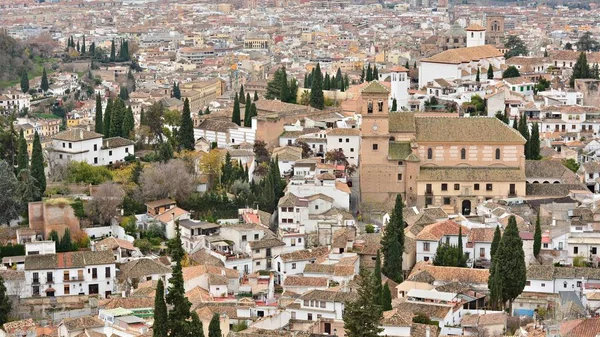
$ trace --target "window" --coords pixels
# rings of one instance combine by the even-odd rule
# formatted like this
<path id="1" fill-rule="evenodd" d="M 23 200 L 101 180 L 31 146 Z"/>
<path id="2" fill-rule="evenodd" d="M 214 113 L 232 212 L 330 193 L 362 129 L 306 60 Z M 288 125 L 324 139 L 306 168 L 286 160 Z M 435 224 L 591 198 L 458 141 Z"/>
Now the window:
<path id="1" fill-rule="evenodd" d="M 315 205 L 315 210 L 318 210 L 319 208 L 319 206 L 317 205 Z"/>
<path id="2" fill-rule="evenodd" d="M 460 190 L 460 184 L 454 184 L 454 190 Z"/>
<path id="3" fill-rule="evenodd" d="M 367 113 L 371 114 L 372 112 L 373 114 L 373 105 L 372 101 L 369 101 L 367 104 Z"/>
<path id="4" fill-rule="evenodd" d="M 433 150 L 430 148 L 428 148 L 427 153 L 427 159 L 432 159 L 433 157 Z"/>
<path id="5" fill-rule="evenodd" d="M 70 146 L 68 146 L 71 150 L 72 146 L 72 143 L 67 144 Z"/>
<path id="6" fill-rule="evenodd" d="M 545 283 L 541 283 L 541 287 L 545 287 Z"/>
<path id="7" fill-rule="evenodd" d="M 296 269 L 296 263 L 292 263 L 291 269 Z"/>
<path id="8" fill-rule="evenodd" d="M 573 252 L 574 254 L 578 254 L 578 247 L 577 246 L 573 248 Z"/>
<path id="9" fill-rule="evenodd" d="M 64 149 L 66 145 L 63 141 L 62 146 Z"/>
<path id="10" fill-rule="evenodd" d="M 354 148 L 350 148 L 350 152 L 354 152 Z"/>
<path id="11" fill-rule="evenodd" d="M 566 281 L 564 282 L 563 283 L 563 287 L 566 288 L 567 288 L 568 284 Z"/>
<path id="12" fill-rule="evenodd" d="M 248 241 L 247 240 L 247 236 L 246 235 L 242 235 L 242 242 Z"/>
<path id="13" fill-rule="evenodd" d="M 372 147 L 373 150 L 378 150 L 378 144 L 373 144 Z"/>
<path id="14" fill-rule="evenodd" d="M 498 147 L 495 151 L 495 158 L 496 160 L 500 160 L 501 158 L 501 153 L 499 148 Z"/>
<path id="15" fill-rule="evenodd" d="M 544 249 L 548 249 L 548 243 L 544 243 L 543 246 Z"/>
<path id="16" fill-rule="evenodd" d="M 63 274 L 63 279 L 64 281 L 68 281 L 69 279 L 69 271 L 64 271 Z"/>
<path id="17" fill-rule="evenodd" d="M 326 302 L 324 301 L 320 301 L 320 308 L 325 308 L 326 306 Z"/>
<path id="18" fill-rule="evenodd" d="M 444 197 L 443 200 L 444 205 L 450 205 L 451 203 L 451 199 L 448 197 Z"/>
<path id="19" fill-rule="evenodd" d="M 97 144 L 94 144 L 94 151 L 97 151 Z"/>
<path id="20" fill-rule="evenodd" d="M 129 153 L 129 149 L 127 146 L 125 149 L 125 153 Z"/>
<path id="21" fill-rule="evenodd" d="M 255 249 L 255 253 L 257 254 L 260 253 L 260 249 Z"/>
<path id="22" fill-rule="evenodd" d="M 441 190 L 443 191 L 447 191 L 448 189 L 447 183 L 442 183 L 441 186 Z"/>
<path id="23" fill-rule="evenodd" d="M 428 242 L 424 242 L 423 245 L 423 251 L 430 251 L 430 243 Z"/>
<path id="24" fill-rule="evenodd" d="M 477 183 L 475 184 L 474 185 L 474 190 L 479 190 L 480 188 L 479 184 Z"/>
<path id="25" fill-rule="evenodd" d="M 94 164 L 98 164 L 98 158 L 96 157 L 94 157 Z"/>
<path id="26" fill-rule="evenodd" d="M 53 281 L 53 276 L 52 272 L 47 272 L 47 283 L 52 283 Z"/>
<path id="27" fill-rule="evenodd" d="M 254 240 L 258 240 L 259 238 L 259 234 L 254 234 Z"/>
<path id="28" fill-rule="evenodd" d="M 426 196 L 425 201 L 426 206 L 432 205 L 433 203 L 433 201 L 431 197 L 427 197 Z"/>
<path id="29" fill-rule="evenodd" d="M 432 192 L 432 184 L 426 184 L 426 192 L 427 194 L 431 194 Z"/>
<path id="30" fill-rule="evenodd" d="M 400 181 L 402 180 L 402 174 L 398 173 L 400 174 L 397 174 L 397 180 Z"/>
<path id="31" fill-rule="evenodd" d="M 297 312 L 293 311 L 291 313 L 291 319 L 296 319 L 296 313 Z"/>
<path id="32" fill-rule="evenodd" d="M 530 281 L 526 281 L 526 286 L 530 286 L 531 284 L 531 282 Z"/>
<path id="33" fill-rule="evenodd" d="M 378 112 L 383 112 L 383 101 L 379 101 L 378 104 Z"/>
<path id="34" fill-rule="evenodd" d="M 292 140 L 290 139 L 287 140 L 288 145 L 292 145 Z"/>
<path id="35" fill-rule="evenodd" d="M 596 255 L 597 253 L 597 247 L 592 247 L 591 249 L 591 253 L 592 255 Z"/>
<path id="36" fill-rule="evenodd" d="M 308 313 L 307 316 L 307 320 L 312 321 L 313 317 L 312 318 L 312 313 Z"/>
<path id="37" fill-rule="evenodd" d="M 486 184 L 486 191 L 492 191 L 493 189 L 493 185 L 491 184 Z"/>
<path id="38" fill-rule="evenodd" d="M 110 278 L 111 276 L 111 268 L 109 267 L 105 267 L 105 274 L 106 278 Z"/>
<path id="39" fill-rule="evenodd" d="M 577 284 L 576 284 L 578 288 L 581 288 L 582 286 L 582 282 L 581 281 L 577 281 Z"/>
<path id="40" fill-rule="evenodd" d="M 302 241 L 302 238 L 298 238 L 297 241 L 299 243 L 303 242 Z"/>
<path id="41" fill-rule="evenodd" d="M 256 264 L 256 266 L 260 266 L 261 265 L 260 261 L 257 261 Z"/>
<path id="42" fill-rule="evenodd" d="M 61 154 L 59 154 L 59 159 L 63 159 L 63 155 Z"/>
<path id="43" fill-rule="evenodd" d="M 427 262 L 429 261 L 429 257 L 424 257 L 424 261 Z"/>
<path id="44" fill-rule="evenodd" d="M 304 305 L 306 307 L 310 306 L 309 305 L 309 300 L 304 300 L 303 306 Z"/>
<path id="45" fill-rule="evenodd" d="M 64 295 L 69 295 L 70 293 L 70 287 L 67 283 L 67 285 L 64 285 L 63 289 L 64 291 Z"/>
<path id="46" fill-rule="evenodd" d="M 480 257 L 483 258 L 485 257 L 485 249 L 486 248 L 482 247 L 480 249 Z"/>
<path id="47" fill-rule="evenodd" d="M 92 268 L 92 279 L 97 279 L 98 277 L 97 272 L 97 268 Z"/>
<path id="48" fill-rule="evenodd" d="M 346 138 L 345 141 L 347 143 L 349 143 L 349 138 Z"/>
<path id="49" fill-rule="evenodd" d="M 109 150 L 109 156 L 112 156 L 112 150 Z"/>
<path id="50" fill-rule="evenodd" d="M 462 148 L 464 149 L 461 149 L 461 159 L 464 160 L 466 159 L 466 149 Z"/>
<path id="51" fill-rule="evenodd" d="M 339 143 L 342 143 L 343 141 L 343 139 L 341 138 L 339 138 Z"/>

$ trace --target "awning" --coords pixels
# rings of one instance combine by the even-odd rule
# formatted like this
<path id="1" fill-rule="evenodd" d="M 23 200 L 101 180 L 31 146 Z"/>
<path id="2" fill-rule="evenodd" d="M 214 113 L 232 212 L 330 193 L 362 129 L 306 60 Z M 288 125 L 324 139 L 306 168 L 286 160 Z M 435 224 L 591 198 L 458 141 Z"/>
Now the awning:
<path id="1" fill-rule="evenodd" d="M 45 289 L 46 294 L 47 293 L 49 292 L 53 292 L 57 291 L 53 288 L 49 288 Z"/>

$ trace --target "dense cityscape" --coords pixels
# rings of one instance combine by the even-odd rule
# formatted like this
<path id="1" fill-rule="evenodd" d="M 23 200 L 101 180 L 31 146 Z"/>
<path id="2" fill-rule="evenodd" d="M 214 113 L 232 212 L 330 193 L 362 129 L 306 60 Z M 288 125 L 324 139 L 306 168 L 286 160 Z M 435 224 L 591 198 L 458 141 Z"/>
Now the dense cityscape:
<path id="1" fill-rule="evenodd" d="M 37 0 L 0 0 L 0 336 L 13 337 L 377 337 L 507 336 L 600 337 L 600 5 L 596 2 L 561 1 L 337 0 Z"/>

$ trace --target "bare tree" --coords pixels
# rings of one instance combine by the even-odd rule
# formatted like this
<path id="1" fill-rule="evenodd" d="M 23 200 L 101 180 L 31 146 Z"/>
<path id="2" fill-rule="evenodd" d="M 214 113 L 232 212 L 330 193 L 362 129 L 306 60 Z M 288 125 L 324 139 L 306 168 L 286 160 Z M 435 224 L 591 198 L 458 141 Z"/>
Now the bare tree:
<path id="1" fill-rule="evenodd" d="M 192 176 L 189 172 L 185 163 L 181 160 L 172 160 L 166 163 L 158 163 L 144 168 L 140 181 L 140 183 L 144 200 L 153 200 L 170 197 L 176 200 L 183 200 L 190 196 L 194 189 L 195 184 Z"/>
<path id="2" fill-rule="evenodd" d="M 98 186 L 97 190 L 93 197 L 86 206 L 87 213 L 99 223 L 105 224 L 111 219 L 119 214 L 117 209 L 122 205 L 125 194 L 123 188 L 119 185 L 111 182 L 107 182 Z"/>

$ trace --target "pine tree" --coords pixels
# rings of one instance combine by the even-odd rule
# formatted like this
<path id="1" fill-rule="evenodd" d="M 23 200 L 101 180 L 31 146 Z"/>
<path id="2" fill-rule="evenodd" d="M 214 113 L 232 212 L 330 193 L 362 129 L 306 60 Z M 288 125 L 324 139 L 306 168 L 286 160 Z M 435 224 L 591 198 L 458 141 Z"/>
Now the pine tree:
<path id="1" fill-rule="evenodd" d="M 533 252 L 536 259 L 539 255 L 541 248 L 542 235 L 540 219 L 540 212 L 538 212 L 536 220 L 535 230 L 534 235 Z"/>
<path id="2" fill-rule="evenodd" d="M 538 123 L 534 123 L 532 127 L 531 137 L 530 138 L 529 143 L 530 141 L 529 147 L 530 157 L 529 159 L 535 160 L 539 160 L 540 158 L 540 145 L 539 128 Z"/>
<path id="3" fill-rule="evenodd" d="M 168 316 L 167 307 L 164 298 L 164 287 L 162 279 L 159 279 L 157 283 L 155 294 L 154 309 L 153 337 L 167 337 L 167 332 Z"/>
<path id="4" fill-rule="evenodd" d="M 393 98 L 391 111 L 394 112 L 398 111 L 397 110 L 397 102 L 396 98 Z"/>
<path id="5" fill-rule="evenodd" d="M 329 74 L 326 72 L 323 83 L 323 90 L 330 90 L 331 86 L 331 80 Z"/>
<path id="6" fill-rule="evenodd" d="M 189 323 L 191 304 L 185 294 L 182 266 L 182 261 L 184 257 L 185 253 L 183 249 L 181 238 L 181 231 L 179 221 L 176 221 L 175 232 L 176 230 L 176 236 L 168 242 L 168 251 L 171 259 L 175 264 L 172 268 L 172 275 L 169 281 L 170 285 L 166 298 L 166 302 L 171 308 L 168 315 L 168 329 L 170 337 L 182 337 L 189 336 Z"/>
<path id="7" fill-rule="evenodd" d="M 495 255 L 495 260 L 492 264 L 494 278 L 492 282 L 493 289 L 502 289 L 498 297 L 503 307 L 507 301 L 509 304 L 509 313 L 512 313 L 512 303 L 522 292 L 525 286 L 526 280 L 526 272 L 525 257 L 523 249 L 523 243 L 519 235 L 517 224 L 514 216 L 511 216 Z"/>
<path id="8" fill-rule="evenodd" d="M 187 150 L 194 150 L 195 146 L 195 139 L 194 135 L 193 122 L 191 117 L 191 113 L 190 109 L 189 100 L 186 98 L 184 101 L 184 105 L 182 114 L 181 123 L 178 134 L 179 138 L 179 144 L 180 148 Z"/>
<path id="9" fill-rule="evenodd" d="M 4 279 L 0 276 L 0 325 L 2 325 L 8 322 L 9 322 L 11 310 L 11 301 L 9 297 L 6 292 L 6 288 L 4 283 Z"/>
<path id="10" fill-rule="evenodd" d="M 41 194 L 43 195 L 46 190 L 46 178 L 44 168 L 44 159 L 43 152 L 39 135 L 37 131 L 35 131 L 32 149 L 31 166 L 30 172 L 32 177 L 36 179 Z"/>
<path id="11" fill-rule="evenodd" d="M 374 65 L 373 70 L 373 80 L 379 80 L 379 78 L 378 69 L 376 65 Z"/>
<path id="12" fill-rule="evenodd" d="M 375 290 L 375 302 L 383 307 L 383 293 L 381 271 L 381 259 L 380 252 L 378 249 L 377 252 L 375 266 L 373 273 L 373 276 L 375 280 L 376 289 Z"/>
<path id="13" fill-rule="evenodd" d="M 257 91 L 255 91 L 254 95 L 254 99 L 252 100 L 257 101 L 259 100 L 259 97 Z"/>
<path id="14" fill-rule="evenodd" d="M 496 227 L 491 245 L 490 254 L 492 261 L 499 245 L 500 244 L 501 236 L 500 226 L 496 226 Z"/>
<path id="15" fill-rule="evenodd" d="M 244 88 L 243 84 L 241 85 L 240 86 L 240 90 L 239 95 L 240 103 L 242 104 L 246 104 L 246 94 L 244 92 Z"/>
<path id="16" fill-rule="evenodd" d="M 244 100 L 248 103 L 245 105 L 244 118 L 244 127 L 249 127 L 251 126 L 252 108 L 253 103 L 251 103 L 250 96 L 248 92 L 246 99 Z"/>
<path id="17" fill-rule="evenodd" d="M 325 107 L 324 94 L 323 95 L 322 84 L 323 78 L 319 62 L 317 66 L 315 67 L 310 96 L 310 104 L 313 108 L 322 109 Z"/>
<path id="18" fill-rule="evenodd" d="M 480 70 L 478 66 L 475 80 L 477 82 L 480 82 Z"/>
<path id="19" fill-rule="evenodd" d="M 241 122 L 240 109 L 238 94 L 236 92 L 234 99 L 233 109 L 232 118 L 232 122 L 238 125 L 239 126 L 241 126 Z"/>
<path id="20" fill-rule="evenodd" d="M 27 149 L 27 144 L 26 140 L 24 136 L 23 129 L 21 129 L 20 132 L 18 147 L 17 166 L 17 176 L 23 170 L 29 169 L 29 157 Z"/>
<path id="21" fill-rule="evenodd" d="M 103 134 L 103 121 L 102 114 L 103 116 L 102 108 L 102 104 L 101 97 L 98 93 L 96 96 L 96 103 L 95 124 L 95 132 L 102 134 Z"/>
<path id="22" fill-rule="evenodd" d="M 110 137 L 123 137 L 123 132 L 122 128 L 124 119 L 125 109 L 124 102 L 120 99 L 116 99 L 113 105 L 113 110 L 111 115 L 110 128 Z"/>
<path id="23" fill-rule="evenodd" d="M 43 92 L 47 92 L 49 88 L 49 84 L 46 71 L 44 67 L 42 75 L 40 88 L 41 88 Z"/>
<path id="24" fill-rule="evenodd" d="M 340 68 L 338 67 L 335 78 L 335 89 L 342 90 L 343 92 L 344 88 L 344 82 L 342 73 Z"/>
<path id="25" fill-rule="evenodd" d="M 125 112 L 122 129 L 123 138 L 134 139 L 134 135 L 133 133 L 135 126 L 135 122 L 133 112 L 131 106 L 129 106 L 125 111 Z"/>
<path id="26" fill-rule="evenodd" d="M 392 310 L 392 297 L 391 292 L 388 284 L 387 281 L 383 287 L 382 298 L 382 311 L 387 311 Z"/>
<path id="27" fill-rule="evenodd" d="M 111 133 L 111 121 L 113 113 L 113 100 L 109 98 L 107 102 L 107 105 L 104 113 L 103 120 L 103 129 L 104 133 L 103 134 L 105 139 L 113 136 Z"/>
<path id="28" fill-rule="evenodd" d="M 383 257 L 383 263 L 382 272 L 389 278 L 398 283 L 402 282 L 403 278 L 402 269 L 402 256 L 404 249 L 404 224 L 402 211 L 403 207 L 403 202 L 400 194 L 398 194 L 396 198 L 395 206 L 390 217 L 390 220 L 385 229 L 385 232 L 381 241 Z"/>
<path id="29" fill-rule="evenodd" d="M 22 93 L 27 93 L 29 90 L 29 81 L 28 74 L 26 69 L 23 69 L 21 73 L 20 85 Z"/>
<path id="30" fill-rule="evenodd" d="M 109 60 L 111 61 L 109 62 L 114 62 L 116 59 L 115 43 L 114 38 L 111 42 L 110 56 Z"/>
<path id="31" fill-rule="evenodd" d="M 86 46 L 85 35 L 83 35 L 83 37 L 81 49 L 80 54 L 83 55 L 86 53 Z"/>
<path id="32" fill-rule="evenodd" d="M 357 300 L 346 302 L 345 308 L 343 314 L 344 327 L 347 337 L 378 337 L 379 333 L 384 330 L 380 326 L 380 321 L 382 317 L 380 306 L 374 301 L 376 288 L 374 279 L 369 272 L 364 269 L 362 269 L 358 278 Z"/>
<path id="33" fill-rule="evenodd" d="M 209 324 L 209 330 L 208 337 L 222 337 L 221 335 L 220 322 L 220 315 L 216 313 L 215 313 L 212 318 Z"/>
<path id="34" fill-rule="evenodd" d="M 491 63 L 490 62 L 487 72 L 487 79 L 490 80 L 494 78 L 494 73 L 493 68 Z"/>

